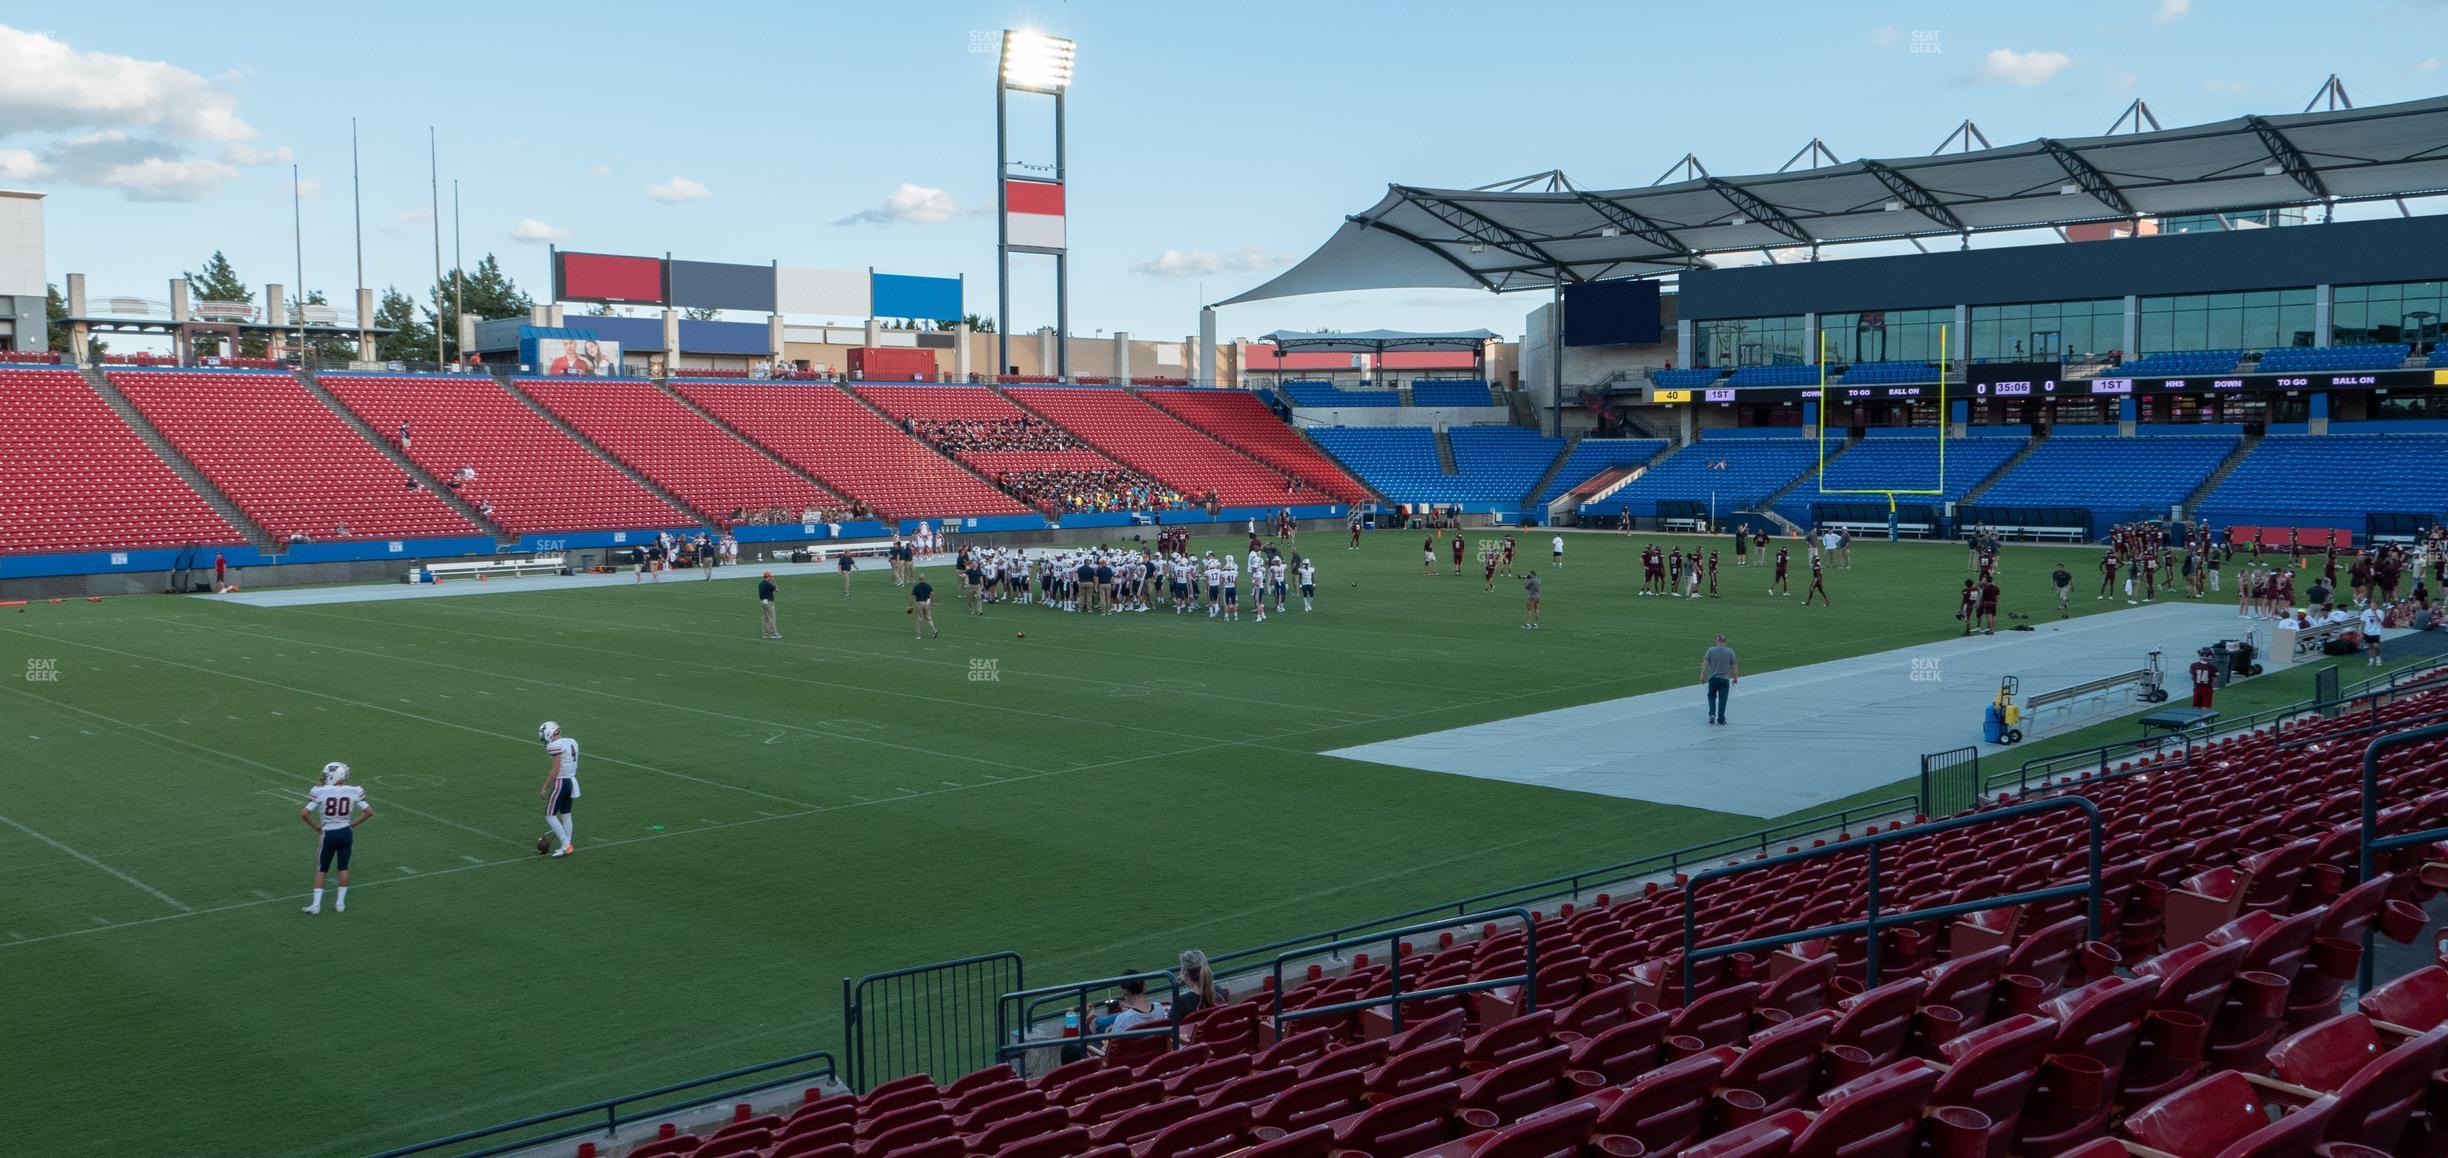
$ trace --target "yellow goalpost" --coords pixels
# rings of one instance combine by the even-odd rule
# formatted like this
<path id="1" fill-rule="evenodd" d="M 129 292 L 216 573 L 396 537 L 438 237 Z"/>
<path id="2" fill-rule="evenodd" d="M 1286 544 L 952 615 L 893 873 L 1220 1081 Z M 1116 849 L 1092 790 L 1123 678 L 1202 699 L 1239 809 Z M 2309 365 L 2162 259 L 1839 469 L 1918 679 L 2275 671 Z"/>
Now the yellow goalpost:
<path id="1" fill-rule="evenodd" d="M 1825 433 L 1831 401 L 1827 367 L 1827 335 L 1823 329 L 1818 335 L 1819 399 L 1814 435 L 1816 442 L 1817 460 L 1812 480 L 1820 495 L 1883 495 L 1887 498 L 1891 539 L 1894 534 L 1897 507 L 1896 498 L 1900 495 L 1944 496 L 1947 424 L 1952 420 L 1948 409 L 1948 326 L 1939 327 L 1938 390 L 1938 479 L 1935 488 L 1829 488 L 1824 480 L 1827 456 Z"/>

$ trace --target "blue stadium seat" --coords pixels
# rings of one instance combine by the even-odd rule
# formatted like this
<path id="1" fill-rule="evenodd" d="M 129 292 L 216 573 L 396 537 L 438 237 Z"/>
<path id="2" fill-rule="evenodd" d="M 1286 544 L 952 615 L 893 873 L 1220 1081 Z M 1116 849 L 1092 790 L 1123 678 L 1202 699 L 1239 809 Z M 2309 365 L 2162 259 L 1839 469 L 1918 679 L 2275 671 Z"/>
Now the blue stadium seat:
<path id="1" fill-rule="evenodd" d="M 1550 483 L 1534 500 L 1540 508 L 1604 470 L 1642 464 L 1664 451 L 1669 444 L 1661 439 L 1593 439 L 1578 443 Z"/>
<path id="2" fill-rule="evenodd" d="M 2274 349 L 2262 354 L 2257 370 L 2264 373 L 2333 373 L 2372 370 L 2391 370 L 2399 368 L 2411 353 L 2410 345 L 2400 344 L 2365 344 L 2322 348 L 2302 347 Z"/>
<path id="3" fill-rule="evenodd" d="M 1788 437 L 1708 438 L 1684 447 L 1601 502 L 1583 506 L 1583 514 L 1610 518 L 1627 511 L 1636 518 L 1655 517 L 1658 501 L 1709 502 L 1713 495 L 1719 512 L 1752 508 L 1814 467 L 1818 450 L 1815 439 Z"/>
<path id="4" fill-rule="evenodd" d="M 2431 368 L 2448 368 L 2448 342 L 2442 342 L 2435 345 L 2427 361 L 2427 366 Z"/>
<path id="5" fill-rule="evenodd" d="M 1660 369 L 1650 371 L 1648 375 L 1653 385 L 1669 388 L 1694 388 L 1707 386 L 1715 383 L 1721 371 L 1707 368 L 1685 368 L 1681 369 Z"/>
<path id="6" fill-rule="evenodd" d="M 1894 361 L 1857 363 L 1845 372 L 1840 381 L 1848 385 L 1934 383 L 1939 380 L 1936 366 L 1926 362 Z"/>
<path id="7" fill-rule="evenodd" d="M 1436 449 L 1433 430 L 1427 427 L 1318 427 L 1308 431 L 1316 443 L 1389 500 L 1398 503 L 1436 502 L 1449 477 L 1443 474 Z"/>
<path id="8" fill-rule="evenodd" d="M 2417 512 L 2432 522 L 2448 504 L 2448 434 L 2331 434 L 2327 435 L 2273 435 L 2263 439 L 2201 505 L 2200 515 L 2216 524 L 2326 526 L 2364 532 L 2367 512 Z"/>
<path id="9" fill-rule="evenodd" d="M 1413 382 L 1411 389 L 1413 405 L 1449 407 L 1470 406 L 1482 407 L 1495 405 L 1488 383 L 1480 380 L 1436 379 L 1424 379 Z"/>
<path id="10" fill-rule="evenodd" d="M 1432 430 L 1426 427 L 1312 428 L 1309 432 L 1319 444 L 1394 503 L 1457 503 L 1474 506 L 1517 505 L 1553 463 L 1564 442 L 1510 426 L 1454 427 L 1450 433 L 1458 474 L 1442 474 Z"/>
<path id="11" fill-rule="evenodd" d="M 1459 474 L 1454 477 L 1456 502 L 1478 504 L 1493 503 L 1520 504 L 1561 453 L 1566 441 L 1513 426 L 1451 427 L 1449 436 Z"/>
<path id="12" fill-rule="evenodd" d="M 2159 518 L 2201 484 L 2240 441 L 2236 437 L 2174 435 L 2150 439 L 2059 435 L 2045 440 L 2019 465 L 1979 497 L 1982 506 L 2087 508 L 2093 512 L 2094 526 L 2146 514 Z"/>
<path id="13" fill-rule="evenodd" d="M 1288 381 L 1281 384 L 1280 392 L 1295 407 L 1346 408 L 1368 406 L 1394 406 L 1399 404 L 1399 395 L 1390 389 L 1344 390 L 1330 382 L 1312 381 Z"/>
<path id="14" fill-rule="evenodd" d="M 1821 377 L 1821 367 L 1816 364 L 1799 364 L 1743 367 L 1734 371 L 1727 381 L 1727 385 L 1736 387 L 1757 386 L 1802 386 L 1819 384 Z"/>
<path id="15" fill-rule="evenodd" d="M 2233 372 L 2243 356 L 2243 350 L 2216 350 L 2163 352 L 2124 362 L 2104 373 L 2111 376 L 2146 377 L 2221 374 Z"/>

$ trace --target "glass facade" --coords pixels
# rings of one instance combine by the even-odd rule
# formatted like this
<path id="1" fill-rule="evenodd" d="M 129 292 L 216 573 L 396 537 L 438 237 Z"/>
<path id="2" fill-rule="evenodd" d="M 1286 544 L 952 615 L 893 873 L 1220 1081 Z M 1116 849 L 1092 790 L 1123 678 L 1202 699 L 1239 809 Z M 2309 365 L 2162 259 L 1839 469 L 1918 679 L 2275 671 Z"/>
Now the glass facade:
<path id="1" fill-rule="evenodd" d="M 1797 364 L 1810 361 L 1804 316 L 1699 321 L 1694 324 L 1694 366 L 1704 368 L 1729 369 L 1747 366 Z"/>
<path id="2" fill-rule="evenodd" d="M 1956 315 L 1952 307 L 1825 314 L 1818 317 L 1821 330 L 1825 337 L 1824 348 L 1830 361 L 1845 364 L 1886 361 L 1909 361 L 1938 362 L 1945 353 L 1941 343 L 1941 328 L 1952 324 Z"/>
<path id="3" fill-rule="evenodd" d="M 2139 304 L 2138 351 L 2127 352 L 2129 356 L 2175 351 L 2238 349 L 2251 351 L 2315 345 L 2315 290 L 2309 288 L 2141 298 Z"/>
<path id="4" fill-rule="evenodd" d="M 2122 299 L 2111 298 L 2086 301 L 2036 303 L 1971 307 L 1968 357 L 1996 361 L 2035 360 L 2093 360 L 2120 349 L 2123 343 Z"/>
<path id="5" fill-rule="evenodd" d="M 2448 281 L 2333 287 L 2331 342 L 2336 345 L 2407 342 L 2426 349 L 2443 335 L 2443 315 L 2448 315 Z"/>

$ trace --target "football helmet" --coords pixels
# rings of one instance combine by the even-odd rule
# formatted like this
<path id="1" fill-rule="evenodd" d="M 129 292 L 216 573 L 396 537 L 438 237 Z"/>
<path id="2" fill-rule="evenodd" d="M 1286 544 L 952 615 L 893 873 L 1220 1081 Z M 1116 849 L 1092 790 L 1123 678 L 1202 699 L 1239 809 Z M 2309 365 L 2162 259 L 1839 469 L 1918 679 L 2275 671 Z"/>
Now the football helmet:
<path id="1" fill-rule="evenodd" d="M 344 784 L 347 780 L 350 772 L 349 766 L 343 762 L 333 761 L 323 766 L 321 777 L 324 785 L 330 786 Z"/>
<path id="2" fill-rule="evenodd" d="M 549 743 L 560 735 L 560 726 L 555 722 L 549 720 L 539 725 L 537 732 L 540 742 Z"/>

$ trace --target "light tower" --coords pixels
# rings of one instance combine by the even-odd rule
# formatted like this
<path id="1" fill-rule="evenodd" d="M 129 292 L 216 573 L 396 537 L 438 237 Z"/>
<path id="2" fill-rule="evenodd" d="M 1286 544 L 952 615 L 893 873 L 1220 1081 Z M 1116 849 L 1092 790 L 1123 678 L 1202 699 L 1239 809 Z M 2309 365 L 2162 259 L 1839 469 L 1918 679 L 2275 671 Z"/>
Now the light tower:
<path id="1" fill-rule="evenodd" d="M 996 89 L 998 248 L 997 376 L 1009 370 L 1010 257 L 1013 252 L 1051 255 L 1056 262 L 1057 377 L 1068 380 L 1066 187 L 1064 103 L 1073 72 L 1074 42 L 1026 30 L 1006 30 L 1003 34 Z M 1009 158 L 1007 94 L 1016 91 L 1050 96 L 1053 101 L 1053 163 L 1051 176 L 1012 177 Z"/>

